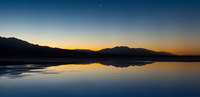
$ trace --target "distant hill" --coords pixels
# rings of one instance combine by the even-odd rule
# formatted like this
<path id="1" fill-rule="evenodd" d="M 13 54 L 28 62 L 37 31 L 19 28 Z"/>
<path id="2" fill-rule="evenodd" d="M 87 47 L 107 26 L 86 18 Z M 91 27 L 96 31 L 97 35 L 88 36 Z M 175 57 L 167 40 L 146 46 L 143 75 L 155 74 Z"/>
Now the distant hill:
<path id="1" fill-rule="evenodd" d="M 173 55 L 173 54 L 165 52 L 158 52 L 142 48 L 130 48 L 126 46 L 117 46 L 113 48 L 109 48 L 103 49 L 97 52 L 106 53 L 112 54 L 123 55 L 138 56 L 149 56 L 164 55 Z"/>
<path id="2" fill-rule="evenodd" d="M 158 52 L 141 48 L 131 48 L 124 46 L 119 46 L 112 48 L 108 48 L 97 51 L 86 50 L 82 49 L 72 50 L 56 48 L 54 48 L 46 46 L 41 46 L 34 44 L 32 44 L 23 40 L 18 39 L 13 37 L 10 38 L 0 37 L 0 57 L 55 57 L 53 58 L 62 57 L 70 58 L 77 57 L 81 58 L 88 57 L 96 58 L 101 57 L 140 57 L 151 57 L 170 56 L 176 56 L 172 54 L 165 52 Z"/>
<path id="3" fill-rule="evenodd" d="M 46 46 L 41 46 L 34 44 L 32 44 L 23 40 L 18 39 L 13 37 L 9 38 L 0 37 L 0 56 L 3 57 L 88 57 L 93 54 L 91 54 L 79 51 L 73 50 L 61 49 L 57 48 L 53 48 Z"/>

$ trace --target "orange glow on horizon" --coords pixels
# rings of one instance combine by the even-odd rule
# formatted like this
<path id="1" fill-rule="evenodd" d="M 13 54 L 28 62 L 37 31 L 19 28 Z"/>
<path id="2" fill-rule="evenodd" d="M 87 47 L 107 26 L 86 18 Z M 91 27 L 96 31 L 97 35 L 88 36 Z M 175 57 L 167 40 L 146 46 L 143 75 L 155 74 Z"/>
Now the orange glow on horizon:
<path id="1" fill-rule="evenodd" d="M 155 51 L 160 52 L 168 52 L 173 54 L 182 55 L 200 55 L 200 51 L 198 50 L 191 50 L 193 49 L 189 50 L 185 50 L 173 49 L 162 49 L 152 48 L 154 49 L 148 48 L 144 48 L 146 49 Z M 66 49 L 74 50 L 77 49 L 82 49 L 96 51 L 107 48 L 112 48 L 114 47 L 109 47 L 95 48 L 71 48 L 61 47 L 59 48 Z M 129 48 L 133 48 L 135 47 L 131 47 Z M 140 48 L 139 46 L 138 48 Z"/>
<path id="2" fill-rule="evenodd" d="M 187 48 L 183 46 L 177 46 L 173 44 L 170 45 L 172 46 L 161 46 L 157 44 L 147 44 L 147 45 L 143 43 L 144 44 L 137 44 L 131 45 L 131 44 L 126 45 L 120 44 L 101 44 L 79 43 L 69 44 L 64 42 L 59 44 L 57 42 L 53 42 L 49 41 L 50 42 L 39 41 L 41 42 L 37 41 L 34 41 L 29 43 L 35 43 L 42 46 L 48 46 L 56 48 L 67 49 L 73 50 L 78 49 L 84 49 L 89 50 L 96 51 L 107 48 L 112 48 L 116 46 L 127 46 L 131 48 L 144 48 L 146 49 L 155 51 L 160 52 L 168 52 L 173 54 L 182 55 L 200 55 L 200 51 L 197 46 L 196 49 L 192 48 L 193 47 Z M 66 45 L 67 44 L 69 45 Z M 78 45 L 79 44 L 81 45 Z"/>

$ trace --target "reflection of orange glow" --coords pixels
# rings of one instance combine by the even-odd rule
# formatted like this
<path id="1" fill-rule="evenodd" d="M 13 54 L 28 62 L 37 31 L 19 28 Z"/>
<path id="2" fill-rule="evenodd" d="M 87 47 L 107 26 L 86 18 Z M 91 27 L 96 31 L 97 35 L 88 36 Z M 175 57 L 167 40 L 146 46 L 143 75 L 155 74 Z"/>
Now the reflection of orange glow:
<path id="1" fill-rule="evenodd" d="M 103 65 L 99 63 L 92 63 L 90 64 L 69 64 L 57 66 L 53 66 L 46 69 L 46 70 L 55 71 L 62 71 L 77 72 L 97 72 L 101 71 L 106 72 L 114 72 L 112 71 L 116 72 L 114 71 L 119 72 L 125 72 L 132 71 L 131 69 L 133 68 L 122 68 L 124 69 L 120 68 L 115 68 L 117 67 Z"/>
<path id="2" fill-rule="evenodd" d="M 104 65 L 99 63 L 83 64 L 70 64 L 55 66 L 50 67 L 46 68 L 47 70 L 64 71 L 70 71 L 74 72 L 79 71 L 96 71 L 113 72 L 123 72 L 121 71 L 125 72 L 129 72 L 129 71 L 133 72 L 133 70 L 138 72 L 143 72 L 143 70 L 147 70 L 146 72 L 150 71 L 154 70 L 152 71 L 163 70 L 161 71 L 166 70 L 166 72 L 169 71 L 173 71 L 173 70 L 175 71 L 180 69 L 185 70 L 195 70 L 199 71 L 197 67 L 200 67 L 200 62 L 155 62 L 155 63 L 143 65 L 144 66 L 130 66 L 126 68 L 122 68 L 118 67 Z"/>
<path id="3" fill-rule="evenodd" d="M 88 69 L 88 66 L 90 68 L 94 68 L 92 69 L 97 68 L 99 68 L 103 66 L 97 63 L 92 63 L 94 64 L 69 64 L 57 66 L 53 66 L 48 68 L 48 69 L 52 69 L 53 67 L 53 70 L 67 70 L 80 69 Z"/>
<path id="4" fill-rule="evenodd" d="M 195 74 L 199 74 L 200 62 L 154 62 L 156 63 L 139 66 L 130 66 L 126 68 L 120 68 L 112 66 L 108 66 L 97 63 L 87 64 L 69 64 L 57 66 L 54 66 L 46 68 L 47 71 L 60 71 L 65 74 L 63 75 L 69 74 L 70 76 L 67 77 L 74 77 L 70 74 L 76 75 L 81 77 L 84 76 L 94 76 L 109 77 L 110 75 L 114 76 L 114 75 L 118 76 L 123 75 L 127 75 L 122 77 L 130 76 L 133 77 L 137 77 L 142 78 L 142 77 L 146 78 L 148 76 L 154 76 L 162 78 L 172 78 L 176 79 L 178 77 L 176 76 L 182 77 L 188 75 L 186 76 L 191 76 Z M 160 73 L 161 72 L 163 73 Z"/>

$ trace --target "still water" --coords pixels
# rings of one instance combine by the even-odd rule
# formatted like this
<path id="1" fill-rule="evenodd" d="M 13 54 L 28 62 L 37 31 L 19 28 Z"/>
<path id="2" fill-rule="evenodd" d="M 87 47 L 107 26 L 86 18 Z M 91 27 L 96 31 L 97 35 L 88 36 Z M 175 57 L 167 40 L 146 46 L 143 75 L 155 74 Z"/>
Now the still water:
<path id="1" fill-rule="evenodd" d="M 77 64 L 25 64 L 21 65 L 17 64 L 12 65 L 6 64 L 0 64 L 0 97 L 200 97 L 200 62 L 118 62 L 108 62 L 106 63 L 99 63 Z"/>

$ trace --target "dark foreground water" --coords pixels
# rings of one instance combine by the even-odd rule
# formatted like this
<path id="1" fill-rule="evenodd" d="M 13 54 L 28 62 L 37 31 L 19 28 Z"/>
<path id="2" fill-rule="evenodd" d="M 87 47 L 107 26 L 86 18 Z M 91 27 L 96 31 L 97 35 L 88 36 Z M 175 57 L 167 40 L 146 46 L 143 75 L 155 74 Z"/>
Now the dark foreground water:
<path id="1" fill-rule="evenodd" d="M 140 62 L 108 62 L 104 63 L 80 64 L 22 64 L 0 64 L 0 97 L 200 97 L 200 63 L 198 62 Z"/>

